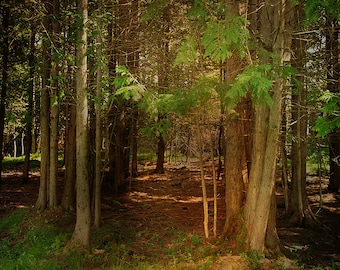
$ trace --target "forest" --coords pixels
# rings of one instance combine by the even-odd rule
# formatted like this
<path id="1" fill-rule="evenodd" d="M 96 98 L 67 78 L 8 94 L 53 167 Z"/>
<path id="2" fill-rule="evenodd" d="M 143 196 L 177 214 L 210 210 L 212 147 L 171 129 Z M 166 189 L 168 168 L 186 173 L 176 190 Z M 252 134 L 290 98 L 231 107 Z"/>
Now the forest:
<path id="1" fill-rule="evenodd" d="M 1 269 L 340 269 L 340 90 L 339 39 L 340 3 L 335 0 L 34 0 L 9 0 L 0 2 L 0 79 L 1 85 L 0 108 L 0 261 Z"/>

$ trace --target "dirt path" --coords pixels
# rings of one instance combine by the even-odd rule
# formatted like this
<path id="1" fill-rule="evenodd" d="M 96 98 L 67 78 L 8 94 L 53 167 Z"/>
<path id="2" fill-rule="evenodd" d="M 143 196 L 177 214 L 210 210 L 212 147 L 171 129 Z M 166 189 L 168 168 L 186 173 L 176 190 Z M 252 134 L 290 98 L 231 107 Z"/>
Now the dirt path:
<path id="1" fill-rule="evenodd" d="M 187 165 L 172 165 L 166 167 L 166 173 L 162 175 L 152 174 L 153 166 L 144 166 L 141 175 L 132 181 L 130 190 L 123 195 L 117 197 L 113 196 L 107 187 L 103 183 L 102 216 L 103 222 L 121 222 L 134 229 L 137 234 L 143 234 L 146 230 L 152 234 L 164 235 L 170 230 L 182 231 L 188 234 L 199 235 L 203 240 L 204 234 L 202 222 L 203 218 L 200 175 L 197 164 Z M 307 266 L 331 265 L 332 261 L 340 267 L 340 196 L 325 191 L 326 181 L 323 186 L 323 205 L 319 210 L 319 189 L 317 178 L 309 177 L 308 183 L 311 206 L 314 212 L 318 212 L 318 218 L 332 230 L 332 234 L 304 228 L 287 228 L 279 227 L 278 232 L 283 244 L 302 262 Z M 0 218 L 16 208 L 33 206 L 37 198 L 39 183 L 39 173 L 34 173 L 28 185 L 21 185 L 21 172 L 12 170 L 4 172 L 3 176 L 5 183 L 0 186 Z M 222 230 L 224 222 L 224 190 L 223 181 L 218 181 L 218 233 Z M 213 181 L 207 177 L 207 185 L 209 201 L 209 208 L 213 210 L 212 201 Z M 281 208 L 278 212 L 278 225 L 283 217 Z M 210 233 L 212 236 L 212 221 L 213 215 L 210 215 Z M 59 183 L 62 184 L 62 177 Z"/>

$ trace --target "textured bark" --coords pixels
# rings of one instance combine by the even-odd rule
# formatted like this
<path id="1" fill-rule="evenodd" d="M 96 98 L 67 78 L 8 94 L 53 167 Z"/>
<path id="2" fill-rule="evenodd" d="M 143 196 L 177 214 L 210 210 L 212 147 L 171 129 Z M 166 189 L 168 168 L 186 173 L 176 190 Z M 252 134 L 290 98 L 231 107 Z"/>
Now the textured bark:
<path id="1" fill-rule="evenodd" d="M 34 25 L 31 25 L 32 32 L 30 39 L 30 53 L 28 58 L 29 66 L 29 81 L 27 91 L 28 99 L 28 103 L 26 119 L 26 129 L 25 134 L 26 132 L 25 147 L 25 158 L 24 163 L 23 174 L 22 179 L 23 183 L 27 183 L 29 180 L 30 158 L 32 147 L 32 137 L 33 117 L 34 117 L 33 113 L 34 103 L 33 105 L 34 84 L 35 62 L 35 32 Z"/>
<path id="2" fill-rule="evenodd" d="M 223 234 L 225 237 L 229 237 L 237 235 L 242 227 L 241 212 L 244 203 L 245 195 L 245 189 L 243 179 L 243 171 L 245 167 L 244 146 L 244 142 L 242 125 L 239 120 L 239 114 L 234 115 L 229 115 L 227 118 L 228 127 L 226 130 L 226 143 L 225 166 L 226 189 L 225 193 L 226 213 L 226 219 Z"/>
<path id="3" fill-rule="evenodd" d="M 243 171 L 247 168 L 246 159 L 246 151 L 243 133 L 244 130 L 242 120 L 243 109 L 243 104 L 241 101 L 234 110 L 226 113 L 226 122 L 228 125 L 224 132 L 225 132 L 225 179 L 226 183 L 225 190 L 226 218 L 223 234 L 223 236 L 229 238 L 239 234 L 243 224 L 241 215 L 245 197 L 245 187 L 243 179 Z M 231 83 L 241 71 L 243 65 L 241 60 L 238 56 L 234 55 L 226 61 L 226 72 L 225 79 L 227 83 Z M 237 6 L 233 6 L 229 5 L 229 10 L 233 10 L 234 14 L 238 14 L 237 10 Z"/>
<path id="4" fill-rule="evenodd" d="M 65 142 L 66 140 L 65 153 L 65 175 L 64 184 L 65 182 L 63 193 L 61 205 L 64 209 L 69 210 L 75 210 L 75 204 L 76 196 L 75 192 L 76 174 L 76 105 L 73 100 L 72 96 L 68 96 L 67 113 L 68 117 L 66 123 L 66 135 Z M 74 95 L 73 90 L 70 95 Z"/>
<path id="5" fill-rule="evenodd" d="M 90 248 L 90 230 L 91 224 L 90 201 L 89 174 L 88 168 L 89 154 L 88 141 L 89 143 L 88 111 L 87 88 L 87 59 L 86 55 L 87 49 L 87 27 L 86 27 L 88 20 L 88 4 L 87 0 L 77 0 L 77 11 L 80 16 L 81 20 L 80 22 L 82 27 L 77 36 L 76 61 L 77 65 L 76 80 L 77 102 L 76 127 L 76 200 L 76 224 L 71 241 L 67 248 L 72 247 L 88 252 Z"/>
<path id="6" fill-rule="evenodd" d="M 49 123 L 49 115 L 50 107 L 49 90 L 48 92 L 49 85 L 50 71 L 51 67 L 50 52 L 50 40 L 47 33 L 51 31 L 51 21 L 49 15 L 51 12 L 51 5 L 49 2 L 45 2 L 45 7 L 47 11 L 44 18 L 44 28 L 47 30 L 43 38 L 43 46 L 42 67 L 43 69 L 42 84 L 40 106 L 40 132 L 41 146 L 40 144 L 41 152 L 40 175 L 39 193 L 36 205 L 36 209 L 42 210 L 47 207 L 48 190 L 49 170 L 49 163 L 50 159 L 49 150 L 50 146 Z"/>
<path id="7" fill-rule="evenodd" d="M 170 4 L 163 9 L 161 17 L 161 24 L 160 26 L 162 30 L 161 33 L 162 37 L 159 37 L 159 44 L 158 67 L 158 94 L 162 94 L 169 86 L 169 74 L 170 70 L 169 55 L 169 39 L 171 19 L 171 11 Z M 165 140 L 166 138 L 166 130 L 160 130 L 160 134 L 158 137 L 158 145 L 157 160 L 155 172 L 158 173 L 164 173 L 165 150 L 166 144 Z M 161 111 L 158 117 L 158 121 L 162 121 L 167 117 Z"/>
<path id="8" fill-rule="evenodd" d="M 250 173 L 249 186 L 245 208 L 245 219 L 248 236 L 248 241 L 249 249 L 260 253 L 261 254 L 265 253 L 265 243 L 273 239 L 268 239 L 268 235 L 274 237 L 276 231 L 269 232 L 269 223 L 271 215 L 275 215 L 275 210 L 271 205 L 274 189 L 276 177 L 275 177 L 280 127 L 281 123 L 283 87 L 284 83 L 282 79 L 277 79 L 272 89 L 272 107 L 270 110 L 262 105 L 256 105 L 255 110 L 255 119 L 253 149 L 252 164 Z M 278 56 L 278 59 L 271 64 L 280 65 L 283 57 L 284 40 L 283 36 L 284 26 L 284 2 L 275 0 L 268 0 L 261 10 L 261 24 L 259 30 L 260 36 L 263 42 L 264 48 L 273 52 Z"/>
<path id="9" fill-rule="evenodd" d="M 52 36 L 52 40 L 53 44 L 52 48 L 51 69 L 51 84 L 50 91 L 51 89 L 50 100 L 50 164 L 49 199 L 49 207 L 53 208 L 58 205 L 57 196 L 58 169 L 58 141 L 59 107 L 59 99 L 58 80 L 59 70 L 58 65 L 59 61 L 56 50 L 58 50 L 59 46 L 58 37 L 60 30 L 60 26 L 58 21 L 59 15 L 59 0 L 53 0 L 53 5 Z"/>
<path id="10" fill-rule="evenodd" d="M 94 196 L 94 224 L 96 227 L 100 227 L 101 211 L 101 176 L 102 166 L 101 161 L 102 139 L 102 128 L 101 113 L 102 77 L 103 79 L 102 65 L 100 62 L 97 69 L 96 86 L 96 93 L 95 114 L 95 173 Z M 101 34 L 99 34 L 97 42 L 98 46 L 97 58 L 101 62 L 102 55 L 102 51 L 101 47 L 103 43 Z M 99 8 L 101 11 L 102 5 L 101 0 L 99 4 Z"/>

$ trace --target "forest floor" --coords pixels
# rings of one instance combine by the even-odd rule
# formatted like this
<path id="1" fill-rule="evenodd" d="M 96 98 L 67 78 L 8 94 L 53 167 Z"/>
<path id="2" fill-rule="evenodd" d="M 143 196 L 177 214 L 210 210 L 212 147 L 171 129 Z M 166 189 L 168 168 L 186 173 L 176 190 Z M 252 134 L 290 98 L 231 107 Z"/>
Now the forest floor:
<path id="1" fill-rule="evenodd" d="M 133 245 L 131 253 L 136 254 L 141 254 L 145 257 L 163 256 L 156 243 L 170 248 L 175 242 L 167 242 L 170 234 L 174 232 L 183 232 L 188 235 L 195 236 L 199 239 L 205 239 L 203 225 L 202 192 L 199 167 L 197 163 L 189 164 L 166 164 L 166 174 L 153 174 L 154 164 L 145 164 L 139 167 L 140 175 L 132 181 L 124 194 L 114 196 L 105 183 L 103 183 L 102 206 L 102 224 L 114 223 L 127 228 L 132 228 L 140 240 Z M 262 269 L 340 269 L 340 195 L 327 192 L 327 179 L 322 179 L 322 206 L 320 202 L 320 179 L 316 176 L 309 176 L 307 180 L 309 198 L 311 207 L 319 220 L 330 229 L 329 231 L 306 228 L 284 228 L 284 210 L 278 203 L 278 233 L 285 248 L 291 252 L 293 259 L 280 261 L 278 268 L 273 267 L 273 261 L 265 259 L 261 260 Z M 32 208 L 37 199 L 39 184 L 39 171 L 34 171 L 28 184 L 23 185 L 21 181 L 21 172 L 18 167 L 3 171 L 4 184 L 0 185 L 0 219 L 16 208 Z M 244 262 L 241 256 L 230 256 L 230 252 L 221 251 L 218 246 L 214 246 L 212 225 L 213 221 L 213 183 L 211 177 L 211 164 L 207 163 L 205 165 L 210 214 L 210 239 L 202 240 L 221 256 L 209 269 L 251 269 Z M 218 193 L 217 234 L 222 231 L 224 223 L 224 186 L 223 181 L 218 181 Z M 60 170 L 60 194 L 62 189 L 62 175 L 64 171 Z M 278 201 L 282 202 L 282 194 L 277 193 Z M 151 238 L 155 240 L 155 245 L 151 243 Z M 230 250 L 234 250 L 230 242 Z M 73 226 L 72 222 L 67 226 Z"/>

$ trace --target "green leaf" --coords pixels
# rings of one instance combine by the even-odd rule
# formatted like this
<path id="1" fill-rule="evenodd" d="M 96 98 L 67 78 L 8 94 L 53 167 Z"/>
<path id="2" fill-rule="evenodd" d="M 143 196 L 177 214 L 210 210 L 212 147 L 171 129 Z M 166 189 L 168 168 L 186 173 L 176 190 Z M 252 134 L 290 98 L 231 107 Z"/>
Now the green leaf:
<path id="1" fill-rule="evenodd" d="M 205 49 L 205 53 L 204 56 L 209 58 L 216 62 L 220 62 L 224 63 L 228 57 L 232 55 L 233 49 L 239 52 L 240 56 L 243 56 L 245 48 L 246 43 L 249 38 L 249 33 L 245 26 L 246 25 L 246 21 L 243 17 L 237 16 L 231 14 L 223 20 L 210 20 L 207 24 L 207 26 L 203 34 L 202 43 Z"/>
<path id="2" fill-rule="evenodd" d="M 128 73 L 129 73 L 129 71 L 127 67 L 125 66 L 116 66 L 116 73 L 118 73 L 124 75 Z"/>
<path id="3" fill-rule="evenodd" d="M 265 65 L 257 65 L 247 66 L 242 73 L 237 76 L 234 82 L 228 90 L 226 94 L 227 104 L 227 108 L 231 109 L 237 105 L 244 96 L 248 93 L 250 93 L 255 103 L 259 104 L 263 103 L 271 107 L 272 105 L 272 97 L 271 99 L 270 91 L 273 85 L 271 74 L 272 66 L 267 64 Z"/>
<path id="4" fill-rule="evenodd" d="M 195 38 L 192 36 L 188 36 L 187 38 L 179 48 L 178 51 L 177 55 L 175 59 L 174 64 L 175 67 L 182 63 L 187 64 L 190 62 L 194 62 L 198 59 L 197 44 Z"/>
<path id="5" fill-rule="evenodd" d="M 316 120 L 316 123 L 313 128 L 317 132 L 317 136 L 319 137 L 323 137 L 327 135 L 333 131 L 335 129 L 340 127 L 340 93 L 333 93 L 329 91 L 325 91 L 321 97 L 320 98 L 321 101 L 324 102 L 324 106 L 322 108 L 323 115 Z"/>
<path id="6" fill-rule="evenodd" d="M 136 84 L 135 85 L 131 85 L 122 87 L 117 90 L 115 94 L 117 96 L 121 95 L 125 100 L 131 100 L 135 102 L 139 101 L 142 98 L 145 91 L 143 86 Z"/>

